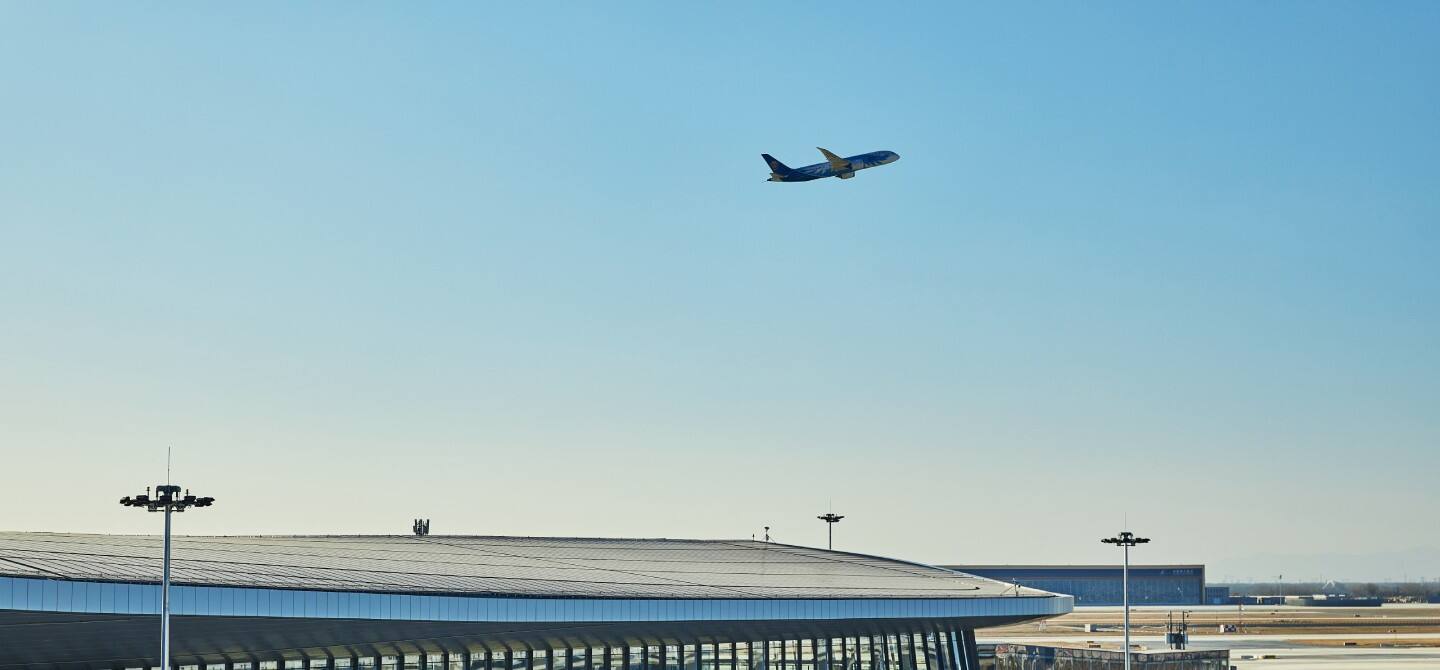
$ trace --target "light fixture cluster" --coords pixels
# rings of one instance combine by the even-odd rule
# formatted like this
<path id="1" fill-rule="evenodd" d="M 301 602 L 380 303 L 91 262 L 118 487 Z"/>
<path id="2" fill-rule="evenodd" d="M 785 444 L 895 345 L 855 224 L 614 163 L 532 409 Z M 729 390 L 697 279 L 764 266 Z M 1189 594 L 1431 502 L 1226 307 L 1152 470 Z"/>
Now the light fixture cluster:
<path id="1" fill-rule="evenodd" d="M 150 512 L 170 511 L 182 512 L 191 507 L 208 507 L 214 503 L 214 497 L 197 497 L 189 493 L 188 488 L 181 496 L 181 487 L 173 485 L 156 485 L 154 497 L 151 497 L 151 487 L 147 487 L 145 494 L 124 497 L 119 501 L 122 506 L 145 508 Z"/>

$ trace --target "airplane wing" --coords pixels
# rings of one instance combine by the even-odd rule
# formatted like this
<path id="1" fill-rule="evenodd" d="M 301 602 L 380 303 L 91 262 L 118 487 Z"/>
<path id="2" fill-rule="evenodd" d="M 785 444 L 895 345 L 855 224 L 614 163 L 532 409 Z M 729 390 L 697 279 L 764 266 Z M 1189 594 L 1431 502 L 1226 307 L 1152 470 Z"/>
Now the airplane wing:
<path id="1" fill-rule="evenodd" d="M 851 170 L 851 163 L 824 148 L 816 147 L 823 154 L 833 170 L 837 172 L 843 172 Z"/>

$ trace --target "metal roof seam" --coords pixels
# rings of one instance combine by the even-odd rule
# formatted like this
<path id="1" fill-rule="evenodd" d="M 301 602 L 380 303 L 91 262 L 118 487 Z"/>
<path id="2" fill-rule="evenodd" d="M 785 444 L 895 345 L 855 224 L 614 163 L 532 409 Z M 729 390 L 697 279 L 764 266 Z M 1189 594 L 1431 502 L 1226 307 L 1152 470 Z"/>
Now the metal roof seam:
<path id="1" fill-rule="evenodd" d="M 177 584 L 296 590 L 417 593 L 530 598 L 735 599 L 745 601 L 761 599 L 959 599 L 983 597 L 1011 586 L 933 566 L 860 554 L 773 543 L 746 541 L 664 540 L 664 551 L 653 551 L 656 543 L 640 540 L 553 540 L 549 556 L 539 551 L 542 541 L 526 537 L 507 544 L 503 538 L 440 537 L 391 536 L 333 538 L 321 536 L 273 538 L 182 536 L 176 539 L 174 571 Z M 158 580 L 158 537 L 121 535 L 0 533 L 0 574 L 37 577 L 37 569 L 64 579 L 152 583 Z M 526 547 L 523 552 L 505 551 L 511 545 Z"/>
<path id="2" fill-rule="evenodd" d="M 654 579 L 655 577 L 641 573 L 635 572 L 615 570 L 613 569 L 608 569 L 608 571 L 615 572 L 637 576 L 648 577 Z M 682 580 L 672 580 L 676 582 L 693 586 L 702 586 L 702 585 Z M 436 542 L 425 538 L 416 538 L 431 542 Z M 732 589 L 739 593 L 746 593 L 738 589 Z M 559 559 L 552 562 L 562 563 Z M 750 595 L 754 594 L 747 594 Z"/>

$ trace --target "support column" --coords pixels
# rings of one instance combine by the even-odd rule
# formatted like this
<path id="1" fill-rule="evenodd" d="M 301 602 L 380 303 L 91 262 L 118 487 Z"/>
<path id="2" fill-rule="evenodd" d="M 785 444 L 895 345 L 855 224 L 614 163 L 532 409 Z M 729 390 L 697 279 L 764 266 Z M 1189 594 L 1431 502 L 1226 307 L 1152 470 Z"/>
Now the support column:
<path id="1" fill-rule="evenodd" d="M 966 660 L 967 666 L 967 670 L 979 670 L 980 665 L 979 661 L 977 644 L 974 629 L 961 629 L 960 633 L 962 640 L 963 650 Z"/>
<path id="2" fill-rule="evenodd" d="M 944 645 L 943 633 L 938 629 L 932 629 L 926 637 L 927 653 L 927 659 L 932 665 L 932 670 L 954 670 L 945 663 L 945 655 L 943 651 Z"/>
<path id="3" fill-rule="evenodd" d="M 961 651 L 962 647 L 960 643 L 957 629 L 950 629 L 947 633 L 948 638 L 946 647 L 949 663 L 954 670 L 972 670 Z"/>

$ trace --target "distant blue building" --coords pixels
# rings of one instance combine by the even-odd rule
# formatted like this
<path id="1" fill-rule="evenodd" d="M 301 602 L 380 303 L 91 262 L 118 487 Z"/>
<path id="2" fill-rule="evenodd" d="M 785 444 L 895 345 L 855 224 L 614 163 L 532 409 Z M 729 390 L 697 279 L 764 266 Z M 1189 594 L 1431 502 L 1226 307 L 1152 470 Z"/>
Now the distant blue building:
<path id="1" fill-rule="evenodd" d="M 951 565 L 942 567 L 1011 584 L 1074 596 L 1074 606 L 1105 606 L 1122 604 L 1122 565 Z M 1185 606 L 1205 604 L 1205 565 L 1143 565 L 1130 567 L 1130 600 L 1132 605 Z"/>

